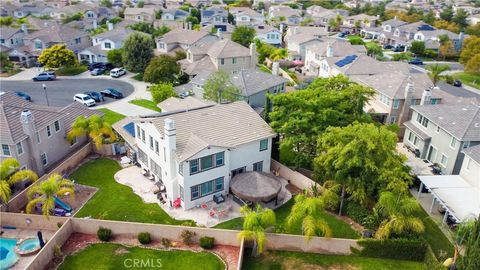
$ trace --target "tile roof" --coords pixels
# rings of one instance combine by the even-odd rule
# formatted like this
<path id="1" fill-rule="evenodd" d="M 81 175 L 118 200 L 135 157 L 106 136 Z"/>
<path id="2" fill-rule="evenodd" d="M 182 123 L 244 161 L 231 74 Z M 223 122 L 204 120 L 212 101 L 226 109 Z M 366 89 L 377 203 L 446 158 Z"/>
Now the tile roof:
<path id="1" fill-rule="evenodd" d="M 30 40 L 39 39 L 45 42 L 65 43 L 75 38 L 89 35 L 85 32 L 68 26 L 62 25 L 53 25 L 49 27 L 41 29 L 37 31 L 30 33 L 23 38 Z"/>
<path id="2" fill-rule="evenodd" d="M 216 58 L 229 58 L 236 57 L 249 56 L 250 52 L 249 48 L 247 48 L 229 39 L 222 39 L 212 44 L 207 53 L 210 56 Z"/>
<path id="3" fill-rule="evenodd" d="M 183 29 L 177 29 L 169 32 L 165 34 L 161 37 L 156 40 L 167 43 L 193 44 L 202 38 L 208 35 L 209 35 L 209 33 L 204 31 L 199 31 Z"/>
<path id="4" fill-rule="evenodd" d="M 480 164 L 480 145 L 475 145 L 477 146 L 474 146 L 464 149 L 463 152 L 475 161 Z"/>
<path id="5" fill-rule="evenodd" d="M 144 34 L 143 32 L 135 31 L 129 28 L 123 27 L 117 27 L 112 30 L 101 33 L 94 36 L 93 37 L 93 38 L 102 39 L 108 39 L 117 42 L 125 40 L 130 34 L 135 33 L 139 33 Z"/>
<path id="6" fill-rule="evenodd" d="M 211 101 L 203 100 L 193 97 L 189 96 L 183 99 L 175 97 L 171 97 L 163 101 L 156 106 L 160 107 L 162 110 L 162 112 L 169 112 L 181 110 L 190 110 L 198 108 L 207 106 L 208 105 L 214 105 L 215 103 Z"/>
<path id="7" fill-rule="evenodd" d="M 0 38 L 5 40 L 8 39 L 18 32 L 22 31 L 21 30 L 16 28 L 6 26 L 2 26 L 1 28 L 0 26 Z"/>

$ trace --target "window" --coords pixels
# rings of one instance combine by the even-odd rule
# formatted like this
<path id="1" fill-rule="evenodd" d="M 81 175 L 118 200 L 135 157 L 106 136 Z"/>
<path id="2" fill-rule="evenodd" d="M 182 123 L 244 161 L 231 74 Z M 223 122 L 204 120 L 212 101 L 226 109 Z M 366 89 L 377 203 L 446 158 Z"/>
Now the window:
<path id="1" fill-rule="evenodd" d="M 400 100 L 396 99 L 394 99 L 393 102 L 393 109 L 398 109 L 400 104 Z"/>
<path id="2" fill-rule="evenodd" d="M 440 126 L 437 126 L 436 131 L 437 135 L 440 131 Z"/>
<path id="3" fill-rule="evenodd" d="M 448 157 L 444 154 L 442 152 L 442 158 L 441 156 L 440 164 L 444 166 L 445 168 L 448 161 Z"/>
<path id="4" fill-rule="evenodd" d="M 145 132 L 142 128 L 141 133 L 142 137 L 141 135 L 143 143 L 145 143 Z"/>
<path id="5" fill-rule="evenodd" d="M 433 105 L 434 105 L 439 103 L 439 99 L 431 99 L 430 101 L 432 106 Z"/>
<path id="6" fill-rule="evenodd" d="M 236 64 L 237 62 L 237 58 L 232 58 L 232 64 Z"/>
<path id="7" fill-rule="evenodd" d="M 396 121 L 396 116 L 390 116 L 389 121 L 390 124 L 394 124 Z"/>
<path id="8" fill-rule="evenodd" d="M 454 149 L 457 143 L 457 141 L 452 135 L 450 143 L 450 147 Z"/>
<path id="9" fill-rule="evenodd" d="M 201 184 L 201 192 L 202 196 L 213 193 L 213 183 L 214 182 L 211 181 Z"/>
<path id="10" fill-rule="evenodd" d="M 47 155 L 46 153 L 42 153 L 41 156 L 41 158 L 43 166 L 46 166 L 48 164 L 48 160 Z"/>
<path id="11" fill-rule="evenodd" d="M 223 190 L 223 183 L 224 185 L 223 177 L 216 179 L 215 182 L 215 190 L 218 191 Z"/>
<path id="12" fill-rule="evenodd" d="M 198 168 L 198 164 L 199 160 L 197 159 L 193 160 L 191 160 L 190 163 L 190 174 L 194 174 L 198 172 L 199 171 Z"/>
<path id="13" fill-rule="evenodd" d="M 425 117 L 419 114 L 417 115 L 417 119 L 416 119 L 418 123 L 420 123 L 422 126 L 427 127 L 428 127 L 428 124 L 429 120 Z"/>
<path id="14" fill-rule="evenodd" d="M 195 185 L 197 186 L 192 186 L 191 189 L 191 200 L 192 200 L 196 199 L 200 197 L 199 189 L 199 185 Z"/>
<path id="15" fill-rule="evenodd" d="M 192 160 L 190 162 L 190 175 L 200 172 L 208 170 L 214 168 L 219 167 L 224 165 L 224 152 L 220 152 L 215 154 L 207 156 L 202 157 L 198 159 Z"/>
<path id="16" fill-rule="evenodd" d="M 149 141 L 150 149 L 153 150 L 154 148 L 154 146 L 153 137 L 149 135 Z"/>
<path id="17" fill-rule="evenodd" d="M 194 200 L 214 193 L 220 191 L 224 189 L 224 179 L 225 178 L 222 177 L 197 185 L 191 187 L 191 200 Z"/>
<path id="18" fill-rule="evenodd" d="M 200 159 L 201 169 L 202 171 L 205 170 L 212 168 L 213 166 L 212 156 L 205 156 L 207 157 L 203 157 Z"/>
<path id="19" fill-rule="evenodd" d="M 224 65 L 224 58 L 222 58 L 220 59 L 221 65 Z"/>
<path id="20" fill-rule="evenodd" d="M 72 146 L 76 144 L 77 142 L 77 137 L 74 137 L 70 143 L 70 146 Z"/>
<path id="21" fill-rule="evenodd" d="M 181 201 L 184 201 L 184 190 L 183 186 L 179 185 L 179 192 Z"/>
<path id="22" fill-rule="evenodd" d="M 264 139 L 260 141 L 260 151 L 263 151 L 268 149 L 268 139 Z"/>
<path id="23" fill-rule="evenodd" d="M 50 126 L 47 126 L 46 129 L 47 136 L 50 137 L 52 135 L 51 132 Z"/>
<path id="24" fill-rule="evenodd" d="M 138 149 L 138 159 L 143 163 L 148 166 L 148 159 L 146 153 L 144 152 L 140 149 Z"/>
<path id="25" fill-rule="evenodd" d="M 54 127 L 56 132 L 60 131 L 60 126 L 59 121 L 55 121 L 54 123 Z"/>
<path id="26" fill-rule="evenodd" d="M 160 166 L 150 158 L 150 168 L 153 174 L 154 174 L 159 178 L 157 179 L 162 179 L 162 173 L 161 173 L 162 171 Z"/>
<path id="27" fill-rule="evenodd" d="M 35 49 L 42 49 L 43 48 L 42 43 L 42 42 L 37 40 L 37 41 L 34 42 Z"/>
<path id="28" fill-rule="evenodd" d="M 39 132 L 36 132 L 36 140 L 37 144 L 41 142 Z"/>
<path id="29" fill-rule="evenodd" d="M 158 156 L 159 154 L 159 144 L 157 140 L 155 140 L 155 152 Z"/>
<path id="30" fill-rule="evenodd" d="M 178 168 L 178 170 L 179 174 L 183 176 L 183 163 L 179 163 Z"/>
<path id="31" fill-rule="evenodd" d="M 8 156 L 12 155 L 11 154 L 10 149 L 8 145 L 2 144 L 2 151 L 3 155 Z"/>
<path id="32" fill-rule="evenodd" d="M 470 141 L 465 141 L 467 142 L 463 142 L 462 149 L 464 149 L 470 147 Z"/>
<path id="33" fill-rule="evenodd" d="M 137 124 L 137 137 L 140 138 L 141 136 L 141 130 L 139 126 Z"/>
<path id="34" fill-rule="evenodd" d="M 263 170 L 263 161 L 259 161 L 261 162 L 257 162 L 253 164 L 253 171 L 262 172 Z"/>
<path id="35" fill-rule="evenodd" d="M 81 42 L 81 38 L 75 38 L 75 41 L 74 39 L 75 44 L 80 44 Z"/>
<path id="36" fill-rule="evenodd" d="M 159 43 L 159 49 L 165 49 L 165 43 Z"/>
<path id="37" fill-rule="evenodd" d="M 217 152 L 216 157 L 215 160 L 216 158 L 215 164 L 216 166 L 220 166 L 224 165 L 224 152 L 220 152 L 222 153 L 218 153 Z"/>
<path id="38" fill-rule="evenodd" d="M 111 43 L 107 42 L 105 42 L 104 45 L 106 49 L 111 49 Z"/>
<path id="39" fill-rule="evenodd" d="M 0 44 L 4 44 L 5 43 L 5 39 L 0 39 Z"/>

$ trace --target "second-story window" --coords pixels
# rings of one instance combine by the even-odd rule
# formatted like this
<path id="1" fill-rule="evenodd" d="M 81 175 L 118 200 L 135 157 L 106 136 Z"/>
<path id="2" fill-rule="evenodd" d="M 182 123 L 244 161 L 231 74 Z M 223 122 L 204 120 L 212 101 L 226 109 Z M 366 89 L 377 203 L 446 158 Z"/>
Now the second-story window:
<path id="1" fill-rule="evenodd" d="M 268 139 L 264 139 L 260 141 L 260 151 L 263 151 L 268 149 Z"/>
<path id="2" fill-rule="evenodd" d="M 142 139 L 141 137 L 143 143 L 145 143 L 145 132 L 142 128 L 141 132 L 142 134 L 141 133 L 142 137 L 141 135 Z"/>
<path id="3" fill-rule="evenodd" d="M 427 127 L 428 127 L 428 124 L 429 120 L 425 117 L 419 114 L 417 116 L 417 122 L 421 124 L 422 126 Z"/>
<path id="4" fill-rule="evenodd" d="M 149 141 L 150 149 L 153 150 L 154 150 L 154 146 L 153 137 L 149 135 Z"/>
<path id="5" fill-rule="evenodd" d="M 224 165 L 224 152 L 220 152 L 215 154 L 202 157 L 198 159 L 191 160 L 190 163 L 190 175 L 200 172 L 208 170 L 214 168 L 219 167 Z"/>
<path id="6" fill-rule="evenodd" d="M 2 144 L 2 154 L 5 156 L 11 156 L 11 154 L 9 146 L 10 145 Z"/>
<path id="7" fill-rule="evenodd" d="M 50 137 L 52 135 L 51 132 L 50 126 L 47 126 L 46 129 L 47 136 Z"/>
<path id="8" fill-rule="evenodd" d="M 22 155 L 23 153 L 23 147 L 21 142 L 20 142 L 16 144 L 16 148 L 17 152 L 18 155 Z"/>
<path id="9" fill-rule="evenodd" d="M 74 40 L 75 44 L 80 44 L 81 42 L 81 38 L 77 38 Z"/>
<path id="10" fill-rule="evenodd" d="M 155 152 L 158 156 L 159 154 L 159 143 L 156 139 L 155 141 Z"/>
<path id="11" fill-rule="evenodd" d="M 59 121 L 55 121 L 54 123 L 54 127 L 56 132 L 60 131 L 60 126 Z"/>
<path id="12" fill-rule="evenodd" d="M 111 43 L 107 42 L 104 43 L 106 49 L 111 49 Z"/>
<path id="13" fill-rule="evenodd" d="M 34 43 L 35 49 L 42 49 L 43 48 L 42 43 L 41 41 L 35 41 Z"/>
<path id="14" fill-rule="evenodd" d="M 400 100 L 396 99 L 394 99 L 393 102 L 393 109 L 398 109 L 400 104 Z"/>
<path id="15" fill-rule="evenodd" d="M 450 147 L 454 149 L 456 147 L 457 141 L 453 136 L 451 138 Z"/>
<path id="16" fill-rule="evenodd" d="M 224 58 L 221 58 L 220 61 L 221 65 L 224 65 Z"/>
<path id="17" fill-rule="evenodd" d="M 237 62 L 237 58 L 232 58 L 232 64 L 236 64 Z"/>

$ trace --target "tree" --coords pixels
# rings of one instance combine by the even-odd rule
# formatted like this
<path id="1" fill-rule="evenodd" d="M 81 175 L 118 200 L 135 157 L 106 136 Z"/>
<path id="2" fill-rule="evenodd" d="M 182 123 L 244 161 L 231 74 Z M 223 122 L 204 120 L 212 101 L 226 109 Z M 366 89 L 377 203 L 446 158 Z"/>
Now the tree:
<path id="1" fill-rule="evenodd" d="M 0 26 L 8 26 L 12 25 L 14 21 L 12 17 L 10 16 L 6 16 L 8 17 L 0 17 Z"/>
<path id="2" fill-rule="evenodd" d="M 341 215 L 345 197 L 348 193 L 351 199 L 363 205 L 367 203 L 369 198 L 387 187 L 390 182 L 404 182 L 411 181 L 411 177 L 409 173 L 409 169 L 404 165 L 405 157 L 397 153 L 396 148 L 397 134 L 393 132 L 389 126 L 377 126 L 374 124 L 356 122 L 345 127 L 330 127 L 319 137 L 317 150 L 318 156 L 314 161 L 316 176 L 323 180 L 332 180 L 341 185 L 341 189 L 339 215 Z"/>
<path id="3" fill-rule="evenodd" d="M 48 218 L 51 212 L 55 207 L 55 197 L 59 196 L 63 196 L 69 193 L 72 197 L 75 195 L 75 191 L 74 184 L 69 180 L 64 178 L 57 173 L 51 175 L 48 179 L 38 184 L 33 185 L 28 191 L 28 197 L 29 201 L 26 207 L 26 212 L 30 214 L 37 204 L 42 204 L 42 213 Z"/>
<path id="4" fill-rule="evenodd" d="M 98 150 L 103 144 L 105 139 L 108 138 L 112 141 L 116 140 L 116 135 L 112 128 L 110 124 L 105 121 L 104 119 L 97 115 L 93 115 L 88 118 L 82 115 L 76 118 L 72 126 L 71 130 L 67 133 L 67 141 L 71 142 L 77 137 L 84 136 L 88 135 Z"/>
<path id="5" fill-rule="evenodd" d="M 137 7 L 139 8 L 143 8 L 144 6 L 144 1 L 141 0 L 137 2 Z"/>
<path id="6" fill-rule="evenodd" d="M 349 44 L 356 45 L 365 45 L 365 43 L 361 37 L 357 36 L 350 36 L 349 35 L 348 40 L 351 43 Z"/>
<path id="7" fill-rule="evenodd" d="M 176 62 L 176 58 L 168 55 L 161 55 L 152 59 L 148 65 L 145 70 L 143 79 L 147 82 L 156 83 L 164 82 L 167 83 L 171 83 L 175 82 L 177 74 L 180 72 L 180 65 Z"/>
<path id="8" fill-rule="evenodd" d="M 459 60 L 461 64 L 465 65 L 465 71 L 480 74 L 480 69 L 478 69 L 478 63 L 479 59 L 478 55 L 480 55 L 480 37 L 470 36 L 464 40 L 464 43 L 463 48 L 460 54 L 460 58 Z"/>
<path id="9" fill-rule="evenodd" d="M 260 1 L 257 5 L 257 10 L 261 10 L 259 11 L 264 10 L 265 10 L 265 3 L 262 1 Z"/>
<path id="10" fill-rule="evenodd" d="M 108 62 L 115 66 L 115 67 L 119 67 L 123 65 L 123 56 L 122 58 L 123 53 L 123 49 L 111 49 L 113 50 L 109 50 L 107 54 L 107 58 Z"/>
<path id="11" fill-rule="evenodd" d="M 100 2 L 100 6 L 102 6 L 110 8 L 112 7 L 112 2 L 109 0 L 101 0 Z"/>
<path id="12" fill-rule="evenodd" d="M 458 54 L 457 53 L 453 45 L 452 41 L 448 40 L 450 41 L 445 42 L 444 44 L 440 45 L 439 50 L 439 55 L 443 57 L 444 61 L 447 58 L 453 57 Z"/>
<path id="13" fill-rule="evenodd" d="M 464 28 L 468 26 L 469 24 L 468 20 L 469 14 L 463 9 L 457 9 L 457 10 L 454 17 L 453 17 L 452 21 L 458 25 L 462 28 Z"/>
<path id="14" fill-rule="evenodd" d="M 469 60 L 465 66 L 465 71 L 468 72 L 476 74 L 480 74 L 480 54 L 476 54 L 474 57 Z"/>
<path id="15" fill-rule="evenodd" d="M 240 212 L 244 219 L 243 224 L 243 230 L 237 234 L 238 239 L 253 240 L 254 242 L 252 252 L 252 256 L 256 256 L 260 254 L 264 251 L 265 247 L 265 240 L 266 242 L 265 232 L 269 227 L 273 227 L 276 222 L 275 213 L 270 209 L 264 209 L 259 205 L 257 205 L 255 210 L 250 209 L 248 206 L 241 206 Z"/>
<path id="16" fill-rule="evenodd" d="M 441 19 L 449 22 L 452 21 L 453 16 L 454 12 L 452 6 L 448 6 L 444 8 L 443 9 L 440 14 L 440 17 Z"/>
<path id="17" fill-rule="evenodd" d="M 390 191 L 386 191 L 381 193 L 379 200 L 376 205 L 376 208 L 382 217 L 384 218 L 375 234 L 375 238 L 380 239 L 388 239 L 392 237 L 396 237 L 407 236 L 412 234 L 417 235 L 424 232 L 424 225 L 421 219 L 415 216 L 415 213 L 420 210 L 418 203 L 415 198 L 411 197 L 405 193 L 409 191 L 398 191 L 394 192 Z"/>
<path id="18" fill-rule="evenodd" d="M 125 65 L 128 70 L 132 72 L 143 72 L 149 63 L 153 56 L 154 43 L 151 37 L 147 35 L 139 33 L 131 33 L 124 42 L 122 58 Z"/>
<path id="19" fill-rule="evenodd" d="M 322 198 L 314 196 L 309 196 L 307 192 L 302 193 L 295 196 L 294 200 L 294 204 L 287 218 L 287 226 L 292 227 L 302 221 L 302 232 L 306 239 L 309 240 L 314 236 L 322 236 L 331 237 L 332 233 L 331 229 L 328 224 L 321 216 L 324 211 L 324 202 Z"/>
<path id="20" fill-rule="evenodd" d="M 248 47 L 252 42 L 256 34 L 256 32 L 254 28 L 247 26 L 237 26 L 234 31 L 233 31 L 231 36 L 231 40 L 240 44 L 246 47 Z"/>
<path id="21" fill-rule="evenodd" d="M 170 83 L 158 83 L 160 84 L 155 84 L 150 87 L 151 97 L 152 95 L 152 100 L 157 104 L 165 100 L 170 97 L 174 97 L 177 96 L 176 92 L 175 92 L 172 84 Z"/>
<path id="22" fill-rule="evenodd" d="M 445 64 L 441 64 L 435 63 L 437 64 L 427 65 L 426 69 L 429 71 L 430 71 L 429 76 L 431 79 L 434 85 L 436 86 L 438 81 L 443 77 L 441 74 L 442 73 L 451 69 L 449 65 Z"/>
<path id="23" fill-rule="evenodd" d="M 417 55 L 423 55 L 423 54 L 425 50 L 425 42 L 421 41 L 413 41 L 411 45 L 410 51 L 414 54 Z"/>
<path id="24" fill-rule="evenodd" d="M 8 56 L 7 52 L 0 52 L 0 72 L 3 72 L 8 69 L 12 67 L 13 67 L 13 65 Z"/>
<path id="25" fill-rule="evenodd" d="M 429 12 L 424 15 L 423 20 L 424 22 L 432 25 L 435 21 L 436 20 L 435 15 L 435 13 L 430 8 Z"/>
<path id="26" fill-rule="evenodd" d="M 238 100 L 242 98 L 240 91 L 237 87 L 233 85 L 230 79 L 230 75 L 224 71 L 220 70 L 210 75 L 207 81 L 203 87 L 204 92 L 203 94 L 203 98 L 209 100 L 219 103 L 225 102 L 230 102 Z"/>
<path id="27" fill-rule="evenodd" d="M 458 244 L 463 246 L 463 255 L 460 256 L 456 262 L 457 269 L 468 270 L 480 269 L 480 216 L 476 218 L 476 219 L 462 223 L 459 227 L 456 233 L 457 234 Z"/>
<path id="28" fill-rule="evenodd" d="M 39 57 L 37 61 L 47 68 L 57 68 L 67 66 L 65 67 L 72 66 L 77 64 L 77 59 L 74 52 L 68 49 L 65 44 L 58 44 L 53 46 L 42 51 L 41 55 Z"/>
<path id="29" fill-rule="evenodd" d="M 37 181 L 38 177 L 36 173 L 30 170 L 25 169 L 19 170 L 20 164 L 16 159 L 12 158 L 5 158 L 0 164 L 0 199 L 3 204 L 7 204 L 10 198 L 12 193 L 11 186 L 19 182 L 26 180 Z"/>

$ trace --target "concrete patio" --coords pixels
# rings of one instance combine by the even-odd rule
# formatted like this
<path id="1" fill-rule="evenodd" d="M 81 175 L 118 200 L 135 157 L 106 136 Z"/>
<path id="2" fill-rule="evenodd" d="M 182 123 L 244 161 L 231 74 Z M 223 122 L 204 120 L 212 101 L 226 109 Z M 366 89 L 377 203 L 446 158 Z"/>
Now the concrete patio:
<path id="1" fill-rule="evenodd" d="M 412 153 L 405 148 L 403 143 L 397 143 L 397 151 L 402 154 L 404 154 L 407 158 L 406 164 L 411 167 L 411 173 L 415 175 L 433 175 L 431 166 L 433 164 L 428 161 L 420 158 L 418 158 Z"/>

